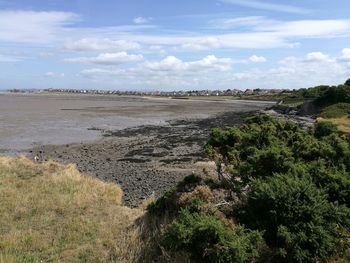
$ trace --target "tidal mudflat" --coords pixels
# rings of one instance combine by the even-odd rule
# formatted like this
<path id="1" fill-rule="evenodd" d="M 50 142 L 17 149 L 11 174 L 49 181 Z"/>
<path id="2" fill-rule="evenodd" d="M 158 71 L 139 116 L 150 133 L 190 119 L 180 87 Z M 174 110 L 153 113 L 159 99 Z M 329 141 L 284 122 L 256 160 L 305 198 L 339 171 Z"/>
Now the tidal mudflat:
<path id="1" fill-rule="evenodd" d="M 136 206 L 152 194 L 159 195 L 189 173 L 202 170 L 207 165 L 203 147 L 211 128 L 218 127 L 232 126 L 241 122 L 245 117 L 270 105 L 272 102 L 243 101 L 233 100 L 216 101 L 196 100 L 177 100 L 173 99 L 132 97 L 76 95 L 33 94 L 25 95 L 7 94 L 0 96 L 0 152 L 7 154 L 16 154 L 23 153 L 28 155 L 35 154 L 38 150 L 43 150 L 46 159 L 52 159 L 65 163 L 75 163 L 80 171 L 104 180 L 118 183 L 124 191 L 124 203 L 130 206 Z"/>

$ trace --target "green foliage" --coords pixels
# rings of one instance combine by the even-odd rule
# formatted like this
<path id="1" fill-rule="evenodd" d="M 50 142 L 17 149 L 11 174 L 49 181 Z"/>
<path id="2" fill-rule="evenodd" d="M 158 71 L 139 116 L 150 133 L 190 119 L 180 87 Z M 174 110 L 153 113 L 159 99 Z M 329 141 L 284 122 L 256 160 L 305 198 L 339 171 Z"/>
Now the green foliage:
<path id="1" fill-rule="evenodd" d="M 306 89 L 304 88 L 300 89 L 293 92 L 293 96 L 299 98 L 316 98 L 324 94 L 329 88 L 329 86 L 323 85 L 319 86 L 318 86 L 311 88 Z"/>
<path id="2" fill-rule="evenodd" d="M 333 124 L 330 122 L 320 122 L 322 123 L 317 123 L 315 126 L 315 136 L 318 138 L 325 137 L 323 136 L 328 136 L 332 134 L 337 132 L 337 127 Z"/>
<path id="3" fill-rule="evenodd" d="M 177 188 L 184 189 L 182 188 L 189 187 L 193 187 L 198 185 L 202 182 L 202 178 L 199 176 L 194 174 L 190 174 L 192 175 L 187 176 L 181 181 L 178 183 Z"/>
<path id="4" fill-rule="evenodd" d="M 165 212 L 171 215 L 177 215 L 180 209 L 180 205 L 178 203 L 178 199 L 179 195 L 183 192 L 188 192 L 194 189 L 194 188 L 202 183 L 203 179 L 199 176 L 193 174 L 186 177 L 181 181 L 180 181 L 175 189 L 170 190 L 165 193 L 159 198 L 153 202 L 152 202 L 147 206 L 147 210 L 150 215 L 159 216 Z M 192 204 L 188 204 L 188 206 L 196 207 L 199 206 L 198 200 L 193 200 Z"/>
<path id="5" fill-rule="evenodd" d="M 319 161 L 312 163 L 308 164 L 307 168 L 307 173 L 316 185 L 327 193 L 328 200 L 333 203 L 344 204 L 350 207 L 350 176 L 343 167 L 337 168 L 327 168 L 323 161 Z"/>
<path id="6" fill-rule="evenodd" d="M 193 213 L 186 209 L 183 209 L 176 220 L 169 225 L 162 239 L 162 244 L 168 249 L 174 251 L 184 251 L 188 253 L 194 262 L 218 262 L 223 263 L 227 262 L 236 263 L 250 262 L 259 255 L 259 250 L 263 245 L 263 240 L 259 232 L 247 230 L 240 226 L 231 229 L 223 224 L 215 215 L 209 214 Z"/>
<path id="7" fill-rule="evenodd" d="M 321 107 L 343 102 L 346 103 L 350 103 L 350 87 L 346 85 L 340 85 L 338 86 L 334 86 L 330 87 L 315 100 L 315 104 Z"/>
<path id="8" fill-rule="evenodd" d="M 350 88 L 350 79 L 348 79 L 345 83 L 344 85 L 349 86 Z"/>
<path id="9" fill-rule="evenodd" d="M 154 216 L 163 214 L 165 211 L 170 212 L 175 211 L 179 208 L 177 208 L 177 204 L 175 201 L 175 192 L 174 190 L 170 190 L 165 193 L 159 198 L 153 202 L 152 202 L 147 206 L 147 210 L 149 214 Z"/>
<path id="10" fill-rule="evenodd" d="M 336 130 L 331 124 L 320 124 L 316 127 L 315 132 L 316 137 L 311 133 L 303 130 L 297 125 L 293 123 L 275 120 L 265 115 L 258 115 L 251 118 L 248 118 L 240 128 L 232 128 L 225 130 L 216 129 L 211 135 L 210 139 L 207 145 L 218 159 L 232 168 L 230 171 L 233 177 L 240 177 L 244 187 L 251 179 L 267 177 L 271 176 L 275 173 L 284 173 L 290 170 L 293 163 L 305 163 L 315 161 L 322 159 L 327 165 L 327 167 L 331 167 L 335 164 L 340 165 L 345 164 L 348 173 L 350 169 L 348 164 L 350 160 L 349 152 L 350 148 L 348 140 L 337 135 Z"/>
<path id="11" fill-rule="evenodd" d="M 280 262 L 314 262 L 318 260 L 323 261 L 335 254 L 341 254 L 349 245 L 348 235 L 349 231 L 350 183 L 350 147 L 349 138 L 338 134 L 334 126 L 326 123 L 316 125 L 314 133 L 301 129 L 298 125 L 288 122 L 276 120 L 264 115 L 258 115 L 247 119 L 241 127 L 224 130 L 217 130 L 212 134 L 208 144 L 217 160 L 221 160 L 233 178 L 238 178 L 230 188 L 238 194 L 242 206 L 239 210 L 241 223 L 254 230 L 264 231 L 264 238 L 270 248 L 275 251 L 275 261 Z"/>
<path id="12" fill-rule="evenodd" d="M 302 98 L 307 99 L 315 99 L 316 104 L 319 106 L 325 106 L 337 103 L 344 102 L 350 103 L 350 79 L 344 85 L 332 86 L 323 85 L 310 88 L 306 89 L 304 88 L 294 91 L 291 97 L 302 99 Z"/>
<path id="13" fill-rule="evenodd" d="M 165 249 L 173 253 L 186 253 L 196 262 L 324 262 L 333 258 L 342 256 L 350 246 L 350 138 L 339 134 L 333 126 L 326 123 L 316 125 L 314 132 L 304 130 L 294 123 L 274 119 L 266 115 L 261 114 L 246 119 L 240 127 L 225 129 L 213 129 L 206 147 L 207 151 L 217 164 L 218 171 L 223 173 L 227 179 L 218 183 L 213 180 L 206 180 L 194 175 L 189 176 L 182 182 L 178 184 L 176 189 L 166 194 L 148 207 L 148 211 L 156 215 L 167 215 L 169 220 L 160 239 Z"/>
<path id="14" fill-rule="evenodd" d="M 350 112 L 350 103 L 336 103 L 338 104 L 334 104 L 323 109 L 320 115 L 319 116 L 323 118 L 339 118 L 345 116 L 349 116 Z"/>
<path id="15" fill-rule="evenodd" d="M 344 251 L 344 244 L 350 241 L 342 235 L 344 229 L 342 226 L 349 224 L 349 209 L 345 207 L 338 207 L 330 203 L 326 193 L 315 185 L 310 177 L 299 177 L 288 174 L 284 175 L 275 175 L 264 180 L 260 179 L 253 182 L 251 188 L 245 208 L 243 210 L 242 220 L 249 228 L 265 231 L 265 240 L 276 249 L 276 257 L 278 261 L 291 262 L 314 262 L 318 260 L 324 260 L 331 255 Z"/>

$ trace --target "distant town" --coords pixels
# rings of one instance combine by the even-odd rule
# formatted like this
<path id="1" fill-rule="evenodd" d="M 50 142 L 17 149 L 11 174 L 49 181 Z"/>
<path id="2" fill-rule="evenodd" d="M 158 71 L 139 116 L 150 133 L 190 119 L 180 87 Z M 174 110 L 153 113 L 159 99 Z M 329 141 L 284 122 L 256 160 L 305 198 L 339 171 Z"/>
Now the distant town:
<path id="1" fill-rule="evenodd" d="M 116 95 L 149 96 L 172 97 L 194 97 L 217 96 L 232 96 L 236 97 L 249 96 L 277 95 L 291 92 L 291 90 L 285 89 L 251 89 L 241 90 L 237 89 L 217 90 L 203 90 L 181 91 L 130 91 L 108 90 L 100 90 L 78 89 L 56 89 L 50 88 L 48 89 L 13 89 L 7 90 L 7 92 L 14 93 L 61 93 L 84 94 L 109 95 Z"/>

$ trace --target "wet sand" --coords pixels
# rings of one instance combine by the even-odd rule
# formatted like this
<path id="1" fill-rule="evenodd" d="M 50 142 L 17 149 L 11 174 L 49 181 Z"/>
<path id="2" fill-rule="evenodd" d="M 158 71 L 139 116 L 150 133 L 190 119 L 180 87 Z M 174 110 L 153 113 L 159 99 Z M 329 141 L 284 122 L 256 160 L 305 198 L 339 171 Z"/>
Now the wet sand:
<path id="1" fill-rule="evenodd" d="M 32 157 L 40 150 L 44 150 L 45 159 L 52 159 L 65 163 L 75 163 L 80 171 L 103 180 L 118 183 L 123 188 L 125 205 L 136 206 L 153 194 L 158 196 L 171 187 L 185 176 L 193 172 L 200 172 L 204 168 L 208 170 L 216 168 L 208 164 L 203 148 L 211 128 L 233 126 L 241 123 L 244 118 L 252 113 L 265 108 L 272 103 L 262 102 L 236 101 L 201 101 L 130 97 L 77 95 L 0 95 L 0 152 L 8 154 L 24 153 Z"/>

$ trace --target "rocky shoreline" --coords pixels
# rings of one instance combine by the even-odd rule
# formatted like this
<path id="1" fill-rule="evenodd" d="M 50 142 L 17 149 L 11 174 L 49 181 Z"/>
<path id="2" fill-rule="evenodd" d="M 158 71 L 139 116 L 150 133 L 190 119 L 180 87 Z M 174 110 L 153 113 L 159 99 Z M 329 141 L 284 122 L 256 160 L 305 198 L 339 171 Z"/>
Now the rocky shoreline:
<path id="1" fill-rule="evenodd" d="M 199 173 L 204 169 L 209 173 L 215 173 L 215 164 L 209 162 L 203 149 L 212 127 L 231 127 L 242 123 L 245 118 L 258 111 L 229 112 L 216 115 L 205 119 L 179 120 L 168 121 L 166 125 L 159 126 L 153 125 L 142 126 L 120 130 L 102 130 L 104 138 L 92 143 L 69 144 L 56 146 L 50 145 L 35 148 L 31 152 L 31 156 L 40 150 L 44 151 L 46 159 L 52 159 L 64 163 L 74 163 L 81 172 L 98 178 L 102 180 L 119 184 L 124 192 L 123 201 L 125 205 L 132 207 L 138 206 L 146 199 L 153 195 L 157 197 L 173 186 L 184 177 L 194 172 Z"/>

